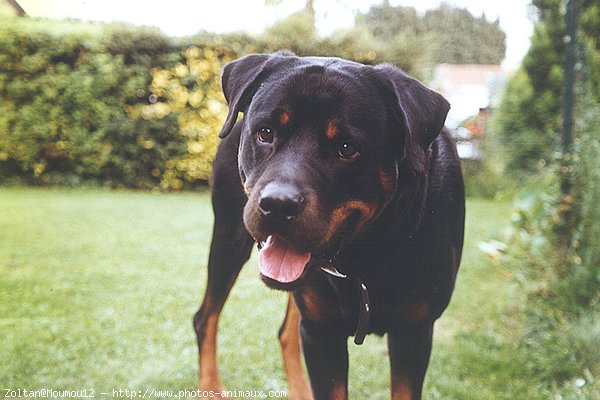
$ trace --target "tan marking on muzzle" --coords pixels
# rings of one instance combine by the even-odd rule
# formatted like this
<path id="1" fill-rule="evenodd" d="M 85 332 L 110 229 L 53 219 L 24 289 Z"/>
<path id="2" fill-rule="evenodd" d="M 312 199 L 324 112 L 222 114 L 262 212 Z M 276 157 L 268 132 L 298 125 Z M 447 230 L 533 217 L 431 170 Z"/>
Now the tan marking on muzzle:
<path id="1" fill-rule="evenodd" d="M 377 205 L 360 200 L 349 200 L 333 210 L 331 215 L 329 227 L 327 235 L 327 241 L 331 240 L 339 230 L 348 217 L 354 212 L 360 212 L 360 217 L 355 228 L 354 233 L 360 232 L 366 222 L 370 221 L 376 214 L 378 208 Z"/>

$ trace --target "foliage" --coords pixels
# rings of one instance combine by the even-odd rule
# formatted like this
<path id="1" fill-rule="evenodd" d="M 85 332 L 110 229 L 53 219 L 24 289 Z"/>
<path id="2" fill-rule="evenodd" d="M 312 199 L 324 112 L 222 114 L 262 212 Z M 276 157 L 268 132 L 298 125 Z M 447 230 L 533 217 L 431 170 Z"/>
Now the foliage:
<path id="1" fill-rule="evenodd" d="M 598 83 L 599 38 L 600 10 L 596 2 L 578 1 L 580 9 L 580 65 L 576 89 L 576 120 L 574 144 L 570 152 L 560 153 L 556 151 L 560 126 L 564 44 L 564 3 L 559 0 L 535 0 L 538 16 L 531 47 L 520 69 L 509 84 L 494 120 L 495 132 L 503 144 L 507 163 L 516 177 L 540 171 L 534 187 L 522 191 L 507 240 L 509 251 L 503 260 L 516 271 L 516 277 L 527 293 L 526 318 L 526 330 L 523 335 L 521 348 L 529 354 L 528 367 L 548 385 L 565 387 L 564 397 L 577 398 L 575 387 L 582 387 L 590 393 L 600 394 L 600 315 L 600 248 L 597 241 L 600 236 L 600 172 L 598 161 L 600 157 L 600 143 L 597 132 L 600 122 L 600 95 Z M 565 179 L 570 181 L 572 189 L 567 195 L 559 190 L 560 182 Z"/>
<path id="2" fill-rule="evenodd" d="M 173 48 L 169 40 L 157 31 L 143 28 L 135 29 L 122 25 L 106 26 L 19 20 L 9 19 L 0 20 L 0 97 L 4 105 L 0 113 L 0 179 L 16 175 L 31 183 L 50 183 L 73 184 L 92 179 L 113 186 L 152 187 L 158 182 L 152 171 L 164 165 L 164 153 L 181 148 L 182 140 L 178 141 L 176 120 L 168 119 L 160 123 L 127 117 L 127 109 L 147 102 L 151 66 L 166 63 L 174 57 Z M 162 145 L 154 147 L 144 146 L 144 136 L 155 135 L 154 140 Z"/>
<path id="3" fill-rule="evenodd" d="M 600 170 L 597 163 L 600 158 L 600 140 L 597 136 L 597 129 L 600 124 L 600 105 L 593 100 L 583 84 L 580 88 L 580 103 L 576 130 L 577 136 L 572 153 L 543 168 L 544 173 L 535 185 L 522 192 L 512 219 L 513 225 L 508 234 L 507 242 L 510 250 L 504 259 L 516 272 L 516 277 L 527 293 L 526 330 L 522 339 L 522 348 L 530 354 L 528 368 L 550 385 L 563 385 L 567 382 L 577 382 L 577 386 L 586 386 L 590 392 L 600 392 L 600 354 L 596 351 L 600 346 L 600 250 L 597 240 L 600 234 Z M 570 175 L 573 191 L 565 196 L 559 190 L 559 181 L 566 174 Z"/>
<path id="4" fill-rule="evenodd" d="M 186 150 L 176 154 L 166 162 L 166 169 L 153 171 L 153 175 L 161 179 L 161 188 L 167 190 L 181 190 L 185 184 L 200 181 L 209 181 L 212 165 L 218 142 L 217 132 L 227 113 L 225 101 L 221 93 L 219 77 L 223 62 L 231 59 L 231 55 L 226 56 L 218 53 L 219 49 L 190 47 L 185 51 L 185 62 L 177 64 L 169 69 L 155 68 L 151 71 L 153 78 L 150 88 L 153 99 L 165 98 L 165 102 L 151 101 L 152 104 L 130 109 L 130 116 L 140 114 L 143 119 L 159 121 L 172 116 L 176 116 L 179 128 L 179 135 L 185 139 Z M 156 143 L 150 138 L 144 142 L 144 146 L 153 147 Z"/>
<path id="5" fill-rule="evenodd" d="M 501 31 L 498 21 L 488 22 L 484 15 L 478 18 L 473 16 L 468 10 L 453 7 L 443 2 L 437 9 L 428 11 L 424 16 L 419 16 L 414 8 L 401 6 L 393 7 L 387 1 L 380 5 L 374 6 L 366 13 L 357 15 L 357 26 L 367 28 L 377 40 L 390 43 L 390 48 L 400 43 L 409 44 L 422 53 L 421 58 L 428 64 L 450 63 L 455 64 L 499 64 L 504 57 L 506 48 L 505 43 L 505 34 Z"/>
<path id="6" fill-rule="evenodd" d="M 291 51 L 299 55 L 312 55 L 319 54 L 319 49 L 316 30 L 314 25 L 314 21 L 304 12 L 297 12 L 280 21 L 276 22 L 269 28 L 265 32 L 260 39 L 271 51 L 286 49 Z"/>
<path id="7" fill-rule="evenodd" d="M 179 41 L 170 39 L 155 30 L 121 25 L 62 23 L 8 18 L 0 21 L 0 94 L 3 104 L 0 114 L 0 182 L 18 178 L 28 183 L 74 185 L 84 182 L 96 182 L 106 186 L 170 190 L 180 190 L 208 180 L 215 151 L 219 126 L 224 118 L 225 103 L 220 90 L 220 70 L 225 62 L 234 58 L 236 53 L 219 36 L 211 35 Z M 241 50 L 241 45 L 234 39 L 231 44 Z"/>
<path id="8" fill-rule="evenodd" d="M 600 245 L 598 241 L 600 234 L 600 184 L 600 170 L 599 166 L 600 154 L 600 140 L 597 130 L 600 125 L 600 104 L 588 98 L 581 107 L 582 112 L 577 129 L 578 135 L 570 161 L 573 166 L 573 198 L 577 203 L 574 210 L 573 222 L 575 226 L 575 231 L 573 239 L 577 255 L 575 265 L 582 265 L 576 279 L 582 280 L 578 286 L 576 299 L 583 302 L 600 300 L 600 290 Z"/>
<path id="9" fill-rule="evenodd" d="M 344 58 L 371 65 L 385 62 L 395 64 L 410 74 L 417 76 L 421 75 L 423 53 L 421 43 L 400 36 L 387 40 L 381 40 L 375 36 L 363 26 L 357 25 L 353 28 L 337 31 L 330 37 L 319 37 L 311 18 L 302 12 L 298 12 L 281 21 L 275 23 L 256 39 L 255 45 L 260 52 L 272 52 L 282 49 L 288 49 L 301 56 L 331 56 Z"/>
<path id="10" fill-rule="evenodd" d="M 498 137 L 494 140 L 499 143 L 498 150 L 502 152 L 505 165 L 510 166 L 507 172 L 515 178 L 525 173 L 532 173 L 537 172 L 540 165 L 544 165 L 551 159 L 558 140 L 559 120 L 556 116 L 560 114 L 560 101 L 550 90 L 534 95 L 534 89 L 529 76 L 524 69 L 520 67 L 507 84 L 504 95 L 498 107 L 492 114 L 490 125 L 490 133 Z M 552 76 L 547 79 L 549 87 L 560 88 L 562 81 L 561 68 L 556 67 Z"/>
<path id="11" fill-rule="evenodd" d="M 598 257 L 598 249 L 593 250 L 581 241 L 583 235 L 577 234 L 565 244 L 565 235 L 557 234 L 565 228 L 565 215 L 575 207 L 572 196 L 558 201 L 558 186 L 555 173 L 549 173 L 541 183 L 522 192 L 516 204 L 512 219 L 513 224 L 506 239 L 509 250 L 503 259 L 503 263 L 511 265 L 517 279 L 527 296 L 525 311 L 525 331 L 520 339 L 522 348 L 528 355 L 526 367 L 547 384 L 562 386 L 567 381 L 578 381 L 580 386 L 587 385 L 591 391 L 600 390 L 600 357 L 596 350 L 600 345 L 600 276 L 597 266 L 588 254 L 593 253 Z M 595 220 L 581 220 L 575 231 L 597 230 Z M 597 146 L 593 157 L 600 157 Z M 585 188 L 590 189 L 590 185 L 586 183 Z M 600 180 L 591 183 L 598 185 Z"/>
<path id="12" fill-rule="evenodd" d="M 488 22 L 485 15 L 474 17 L 465 9 L 454 8 L 442 2 L 438 9 L 428 11 L 423 18 L 426 31 L 431 32 L 436 45 L 431 56 L 432 62 L 437 63 L 470 64 L 500 64 L 504 57 L 506 49 L 505 41 L 507 35 L 500 29 L 499 21 Z"/>
<path id="13" fill-rule="evenodd" d="M 514 186 L 512 182 L 506 179 L 503 175 L 495 166 L 493 162 L 489 162 L 486 157 L 485 161 L 477 160 L 462 160 L 462 168 L 466 195 L 469 197 L 492 199 L 497 198 L 506 198 L 514 193 Z"/>
<path id="14" fill-rule="evenodd" d="M 537 13 L 537 21 L 531 41 L 531 46 L 523 61 L 522 67 L 512 78 L 508 84 L 501 104 L 493 115 L 492 132 L 498 136 L 506 157 L 506 164 L 511 167 L 506 171 L 518 177 L 536 172 L 539 163 L 546 164 L 552 162 L 554 152 L 558 143 L 561 124 L 563 84 L 563 66 L 565 43 L 564 2 L 560 0 L 535 0 L 533 4 Z M 585 79 L 590 89 L 590 95 L 595 102 L 600 102 L 600 33 L 597 28 L 600 24 L 600 7 L 596 1 L 579 1 L 580 28 L 578 36 L 580 42 L 579 55 L 580 62 L 579 79 Z"/>

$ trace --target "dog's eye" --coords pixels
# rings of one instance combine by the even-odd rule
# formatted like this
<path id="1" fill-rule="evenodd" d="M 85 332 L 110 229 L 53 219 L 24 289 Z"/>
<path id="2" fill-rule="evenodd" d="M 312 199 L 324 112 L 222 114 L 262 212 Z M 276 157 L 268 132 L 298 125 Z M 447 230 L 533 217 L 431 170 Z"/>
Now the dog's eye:
<path id="1" fill-rule="evenodd" d="M 257 133 L 257 137 L 260 142 L 267 143 L 272 143 L 274 138 L 274 134 L 272 130 L 272 129 L 265 127 L 261 127 Z"/>
<path id="2" fill-rule="evenodd" d="M 339 147 L 338 152 L 339 157 L 346 160 L 350 160 L 355 158 L 359 156 L 359 151 L 352 144 L 346 143 L 344 143 Z"/>

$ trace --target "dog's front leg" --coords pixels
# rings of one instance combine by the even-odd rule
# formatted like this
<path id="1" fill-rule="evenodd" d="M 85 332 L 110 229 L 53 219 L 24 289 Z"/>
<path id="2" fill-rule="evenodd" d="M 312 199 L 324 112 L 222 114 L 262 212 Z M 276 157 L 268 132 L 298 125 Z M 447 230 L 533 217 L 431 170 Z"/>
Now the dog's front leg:
<path id="1" fill-rule="evenodd" d="M 315 400 L 335 400 L 348 399 L 348 362 L 347 335 L 340 331 L 338 324 L 302 320 L 300 330 L 306 364 Z"/>
<path id="2" fill-rule="evenodd" d="M 388 344 L 391 372 L 391 394 L 393 400 L 420 400 L 422 391 L 423 382 L 428 365 L 432 347 L 433 323 L 428 322 L 421 325 L 412 327 L 408 327 L 392 333 L 388 333 Z"/>
<path id="3" fill-rule="evenodd" d="M 301 358 L 302 352 L 300 340 L 299 327 L 300 316 L 298 308 L 293 297 L 290 294 L 285 319 L 279 331 L 279 337 L 283 359 L 283 364 L 288 383 L 289 393 L 289 398 L 293 400 L 313 400 L 312 392 L 305 376 Z"/>

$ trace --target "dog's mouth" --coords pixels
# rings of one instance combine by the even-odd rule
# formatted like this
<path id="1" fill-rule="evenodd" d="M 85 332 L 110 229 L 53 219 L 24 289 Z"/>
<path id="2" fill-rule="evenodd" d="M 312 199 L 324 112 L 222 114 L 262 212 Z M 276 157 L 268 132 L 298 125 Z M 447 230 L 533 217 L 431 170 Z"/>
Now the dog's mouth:
<path id="1" fill-rule="evenodd" d="M 259 252 L 259 268 L 262 279 L 269 286 L 273 288 L 285 290 L 295 290 L 301 283 L 308 269 L 312 266 L 321 266 L 331 262 L 338 254 L 346 241 L 348 234 L 356 224 L 359 216 L 350 216 L 344 223 L 333 243 L 325 248 L 313 251 L 304 251 L 297 248 L 281 237 L 276 235 L 269 235 L 265 241 L 257 241 Z"/>
<path id="2" fill-rule="evenodd" d="M 264 277 L 284 285 L 289 285 L 299 280 L 302 276 L 312 256 L 310 252 L 301 251 L 297 249 L 283 239 L 275 235 L 271 235 L 263 242 L 259 242 L 259 267 L 261 275 Z"/>

